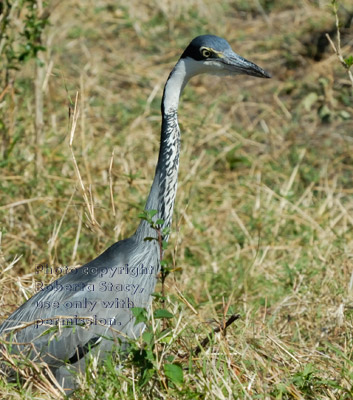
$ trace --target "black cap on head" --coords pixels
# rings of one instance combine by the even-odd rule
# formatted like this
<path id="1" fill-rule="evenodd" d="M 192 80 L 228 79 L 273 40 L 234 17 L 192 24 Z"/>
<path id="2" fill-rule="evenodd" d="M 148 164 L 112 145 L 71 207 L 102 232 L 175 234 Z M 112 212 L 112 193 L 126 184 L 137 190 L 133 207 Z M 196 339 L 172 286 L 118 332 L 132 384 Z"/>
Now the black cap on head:
<path id="1" fill-rule="evenodd" d="M 181 57 L 182 58 L 190 57 L 198 61 L 204 59 L 200 51 L 201 47 L 211 48 L 219 52 L 222 52 L 226 50 L 231 48 L 228 42 L 224 39 L 214 35 L 202 35 L 193 39 L 183 53 Z"/>

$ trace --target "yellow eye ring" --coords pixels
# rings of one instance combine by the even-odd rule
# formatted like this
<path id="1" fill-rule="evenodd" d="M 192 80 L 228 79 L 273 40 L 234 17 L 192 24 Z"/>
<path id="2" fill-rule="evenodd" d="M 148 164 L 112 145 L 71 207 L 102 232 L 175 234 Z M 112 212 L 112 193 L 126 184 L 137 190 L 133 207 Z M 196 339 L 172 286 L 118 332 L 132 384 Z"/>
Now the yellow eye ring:
<path id="1" fill-rule="evenodd" d="M 201 49 L 201 53 L 204 58 L 208 58 L 212 55 L 211 54 L 210 50 L 206 49 Z"/>

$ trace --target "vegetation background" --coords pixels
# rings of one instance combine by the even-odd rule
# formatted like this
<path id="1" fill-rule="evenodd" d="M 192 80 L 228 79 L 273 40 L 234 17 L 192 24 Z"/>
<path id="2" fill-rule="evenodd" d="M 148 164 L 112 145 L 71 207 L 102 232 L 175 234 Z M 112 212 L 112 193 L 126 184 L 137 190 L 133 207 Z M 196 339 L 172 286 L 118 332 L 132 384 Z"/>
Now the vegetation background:
<path id="1" fill-rule="evenodd" d="M 165 260 L 174 271 L 167 279 L 167 308 L 172 314 L 168 339 L 149 343 L 145 336 L 138 345 L 151 350 L 150 355 L 118 372 L 109 360 L 102 367 L 92 362 L 73 399 L 143 399 L 353 399 L 352 323 L 353 319 L 353 176 L 352 81 L 347 73 L 352 61 L 352 3 L 348 0 L 338 2 L 299 0 L 222 0 L 143 1 L 82 0 L 60 1 L 23 0 L 1 2 L 1 64 L 0 113 L 1 145 L 0 320 L 4 319 L 35 292 L 35 282 L 55 280 L 54 274 L 36 274 L 36 265 L 43 264 L 52 268 L 83 265 L 116 241 L 134 233 L 151 184 L 158 153 L 160 124 L 160 103 L 164 81 L 186 45 L 198 34 L 212 33 L 226 38 L 235 51 L 272 73 L 273 79 L 197 77 L 186 87 L 179 110 L 182 140 L 179 182 L 172 232 Z M 15 359 L 23 381 L 15 384 L 0 380 L 0 399 L 45 399 L 61 397 L 60 390 L 48 382 L 43 367 Z M 198 355 L 191 350 L 234 312 L 241 317 L 222 334 L 216 334 Z M 342 51 L 347 68 L 343 68 L 325 36 L 326 32 L 338 46 L 334 7 L 338 7 Z M 81 188 L 69 142 L 77 91 L 76 128 L 72 149 L 86 191 Z M 151 332 L 158 336 L 160 322 L 152 321 Z M 174 375 L 164 365 L 168 362 L 179 367 Z M 148 379 L 142 378 L 147 367 Z"/>

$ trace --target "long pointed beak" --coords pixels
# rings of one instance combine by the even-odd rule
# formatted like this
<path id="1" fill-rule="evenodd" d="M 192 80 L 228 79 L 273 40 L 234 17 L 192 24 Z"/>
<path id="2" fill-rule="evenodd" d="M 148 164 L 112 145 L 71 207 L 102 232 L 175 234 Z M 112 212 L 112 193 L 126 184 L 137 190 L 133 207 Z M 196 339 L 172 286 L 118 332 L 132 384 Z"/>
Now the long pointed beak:
<path id="1" fill-rule="evenodd" d="M 222 62 L 225 64 L 227 69 L 234 74 L 244 74 L 257 77 L 264 78 L 271 78 L 270 74 L 252 62 L 245 59 L 232 51 L 223 54 Z"/>

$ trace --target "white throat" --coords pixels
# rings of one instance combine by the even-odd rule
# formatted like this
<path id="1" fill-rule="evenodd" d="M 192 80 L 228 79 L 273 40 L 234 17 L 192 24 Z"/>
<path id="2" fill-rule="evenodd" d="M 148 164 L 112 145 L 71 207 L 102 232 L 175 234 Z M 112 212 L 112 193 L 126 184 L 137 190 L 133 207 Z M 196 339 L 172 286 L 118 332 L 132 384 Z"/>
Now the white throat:
<path id="1" fill-rule="evenodd" d="M 180 96 L 182 91 L 190 78 L 196 74 L 200 73 L 200 67 L 197 62 L 190 57 L 180 59 L 173 69 L 169 77 L 165 87 L 164 96 L 164 110 L 166 114 L 177 111 Z"/>

